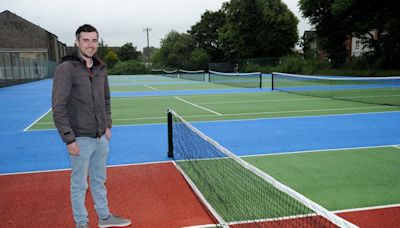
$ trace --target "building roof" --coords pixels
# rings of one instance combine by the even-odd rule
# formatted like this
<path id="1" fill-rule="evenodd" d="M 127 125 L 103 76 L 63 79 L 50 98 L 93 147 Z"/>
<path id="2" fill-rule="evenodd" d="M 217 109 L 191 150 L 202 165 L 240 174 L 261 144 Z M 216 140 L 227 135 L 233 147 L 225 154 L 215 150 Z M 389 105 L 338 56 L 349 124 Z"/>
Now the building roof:
<path id="1" fill-rule="evenodd" d="M 6 10 L 2 12 L 1 11 L 0 16 L 5 15 L 7 17 L 15 17 L 19 19 L 24 21 L 25 22 L 38 28 L 41 30 L 43 30 L 57 38 L 58 42 L 66 46 L 67 45 L 63 43 L 58 40 L 58 36 L 39 26 L 27 20 L 8 10 Z"/>
<path id="2" fill-rule="evenodd" d="M 315 31 L 304 31 L 303 38 L 305 40 L 313 39 L 318 37 Z"/>

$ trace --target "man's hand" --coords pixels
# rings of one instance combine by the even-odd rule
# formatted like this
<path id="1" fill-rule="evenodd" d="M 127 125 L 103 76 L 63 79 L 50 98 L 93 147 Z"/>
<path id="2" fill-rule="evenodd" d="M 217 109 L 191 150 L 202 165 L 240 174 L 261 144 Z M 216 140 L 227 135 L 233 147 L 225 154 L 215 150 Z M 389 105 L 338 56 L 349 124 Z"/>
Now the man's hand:
<path id="1" fill-rule="evenodd" d="M 73 155 L 74 156 L 79 156 L 80 154 L 80 150 L 79 146 L 77 142 L 74 142 L 69 144 L 68 143 L 67 147 L 69 154 Z"/>
<path id="2" fill-rule="evenodd" d="M 111 129 L 107 128 L 106 129 L 105 135 L 107 140 L 110 141 L 111 137 L 112 133 L 111 135 Z"/>

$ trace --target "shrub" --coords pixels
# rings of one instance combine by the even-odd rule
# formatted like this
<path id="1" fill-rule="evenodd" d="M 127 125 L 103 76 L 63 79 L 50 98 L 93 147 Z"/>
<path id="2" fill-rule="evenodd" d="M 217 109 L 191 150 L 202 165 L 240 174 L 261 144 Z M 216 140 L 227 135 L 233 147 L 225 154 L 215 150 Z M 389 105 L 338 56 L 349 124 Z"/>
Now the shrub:
<path id="1" fill-rule="evenodd" d="M 144 74 L 149 73 L 147 68 L 145 64 L 139 61 L 135 60 L 129 60 L 131 61 L 119 62 L 116 64 L 114 66 L 110 71 L 109 73 L 113 75 L 125 75 Z"/>

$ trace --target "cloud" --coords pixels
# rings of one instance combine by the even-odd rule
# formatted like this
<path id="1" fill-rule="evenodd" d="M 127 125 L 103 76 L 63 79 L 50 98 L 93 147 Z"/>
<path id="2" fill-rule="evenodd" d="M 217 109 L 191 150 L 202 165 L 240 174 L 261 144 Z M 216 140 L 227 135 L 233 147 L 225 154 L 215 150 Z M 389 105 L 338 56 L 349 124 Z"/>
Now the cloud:
<path id="1" fill-rule="evenodd" d="M 73 46 L 75 30 L 81 25 L 87 23 L 94 25 L 99 30 L 100 36 L 109 46 L 120 46 L 127 42 L 131 42 L 140 50 L 147 45 L 147 38 L 143 28 L 152 28 L 150 34 L 150 45 L 158 47 L 162 38 L 171 30 L 175 30 L 179 32 L 186 32 L 193 25 L 200 20 L 201 15 L 207 10 L 215 11 L 221 8 L 223 3 L 227 0 L 112 0 L 73 0 L 65 1 L 43 0 L 2 0 L 0 11 L 8 10 L 58 36 L 59 40 L 69 46 Z M 300 16 L 297 6 L 297 0 L 283 0 L 296 16 Z M 304 31 L 303 27 L 308 25 L 303 21 L 300 22 L 300 32 Z"/>

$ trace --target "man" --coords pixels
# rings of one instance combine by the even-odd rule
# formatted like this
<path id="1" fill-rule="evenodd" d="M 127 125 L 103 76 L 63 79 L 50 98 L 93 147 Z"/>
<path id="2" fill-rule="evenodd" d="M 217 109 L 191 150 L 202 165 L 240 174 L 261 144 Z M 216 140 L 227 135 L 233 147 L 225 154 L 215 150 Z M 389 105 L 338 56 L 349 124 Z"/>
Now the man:
<path id="1" fill-rule="evenodd" d="M 88 227 L 88 215 L 85 205 L 85 197 L 88 186 L 87 179 L 89 175 L 91 193 L 99 220 L 99 227 L 124 227 L 130 225 L 131 221 L 111 214 L 108 207 L 107 190 L 105 186 L 106 176 L 106 162 L 109 151 L 109 141 L 111 137 L 111 128 L 112 122 L 111 118 L 110 95 L 106 65 L 95 56 L 98 45 L 98 32 L 93 26 L 85 24 L 77 29 L 75 44 L 78 49 L 76 55 L 63 57 L 62 62 L 57 68 L 54 76 L 52 96 L 52 106 L 54 122 L 62 139 L 66 144 L 70 157 L 72 169 L 71 180 L 71 199 L 74 219 L 77 227 Z"/>

